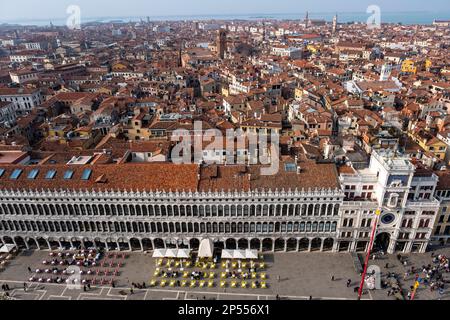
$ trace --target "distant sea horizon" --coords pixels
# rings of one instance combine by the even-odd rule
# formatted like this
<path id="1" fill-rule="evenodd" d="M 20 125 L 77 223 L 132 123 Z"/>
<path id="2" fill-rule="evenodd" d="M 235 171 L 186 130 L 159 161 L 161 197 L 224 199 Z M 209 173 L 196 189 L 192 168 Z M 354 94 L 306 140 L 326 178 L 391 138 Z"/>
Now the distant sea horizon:
<path id="1" fill-rule="evenodd" d="M 208 21 L 215 20 L 219 21 L 228 20 L 246 20 L 250 21 L 265 20 L 304 20 L 306 13 L 301 13 L 288 13 L 260 14 L 256 13 L 252 14 L 221 14 L 199 15 L 176 15 L 154 16 L 148 16 L 148 19 L 153 22 L 158 21 Z M 434 20 L 450 20 L 450 11 L 446 12 L 421 11 L 403 12 L 385 12 L 381 11 L 381 23 L 401 23 L 407 25 L 419 24 L 420 25 L 428 25 L 432 24 Z M 321 20 L 332 21 L 335 14 L 338 14 L 338 19 L 339 23 L 366 22 L 371 14 L 364 12 L 310 12 L 308 18 Z M 6 20 L 0 20 L 0 25 L 42 26 L 47 26 L 51 23 L 56 26 L 65 26 L 67 18 L 54 18 L 52 19 L 28 19 Z M 82 18 L 82 24 L 95 23 L 108 23 L 113 22 L 117 23 L 122 22 L 124 23 L 131 22 L 147 21 L 147 15 L 141 16 L 119 16 Z"/>

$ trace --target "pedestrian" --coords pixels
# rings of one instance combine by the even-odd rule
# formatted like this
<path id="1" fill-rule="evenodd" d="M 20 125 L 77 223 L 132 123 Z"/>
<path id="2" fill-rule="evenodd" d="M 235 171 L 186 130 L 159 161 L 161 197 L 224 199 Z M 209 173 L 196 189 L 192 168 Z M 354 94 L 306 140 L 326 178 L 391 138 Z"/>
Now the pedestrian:
<path id="1" fill-rule="evenodd" d="M 279 274 L 277 277 L 278 282 L 282 281 L 281 280 L 281 278 Z"/>
<path id="2" fill-rule="evenodd" d="M 86 286 L 85 284 L 83 287 L 83 291 L 86 292 L 87 291 Z"/>
<path id="3" fill-rule="evenodd" d="M 26 292 L 27 288 L 27 286 L 25 282 L 23 284 L 24 291 Z"/>
<path id="4" fill-rule="evenodd" d="M 5 285 L 3 283 L 1 287 L 3 291 L 6 291 Z"/>
<path id="5" fill-rule="evenodd" d="M 391 290 L 389 290 L 388 289 L 387 294 L 388 297 L 391 296 Z"/>
<path id="6" fill-rule="evenodd" d="M 144 281 L 142 285 L 145 290 L 146 286 L 146 285 Z"/>
<path id="7" fill-rule="evenodd" d="M 313 300 L 312 295 L 311 297 L 310 295 L 309 300 Z"/>
<path id="8" fill-rule="evenodd" d="M 335 281 L 335 276 L 333 275 L 332 274 L 331 281 Z"/>
<path id="9" fill-rule="evenodd" d="M 389 263 L 386 263 L 385 268 L 388 269 L 389 267 Z"/>
<path id="10" fill-rule="evenodd" d="M 7 291 L 10 291 L 10 288 L 8 284 L 5 284 Z"/>
<path id="11" fill-rule="evenodd" d="M 134 293 L 133 288 L 130 288 L 130 295 L 132 295 Z"/>
<path id="12" fill-rule="evenodd" d="M 350 280 L 352 279 L 348 279 L 347 282 L 347 287 L 350 287 L 352 281 Z"/>
<path id="13" fill-rule="evenodd" d="M 113 280 L 112 282 L 111 285 L 112 283 L 112 288 L 115 288 L 115 284 Z"/>
<path id="14" fill-rule="evenodd" d="M 87 286 L 90 291 L 91 287 L 89 283 L 88 282 Z"/>
<path id="15" fill-rule="evenodd" d="M 28 267 L 29 274 L 30 273 L 32 273 L 32 271 L 30 267 Z"/>
<path id="16" fill-rule="evenodd" d="M 280 301 L 278 293 L 276 296 L 276 300 L 278 301 L 279 299 Z"/>
<path id="17" fill-rule="evenodd" d="M 411 300 L 412 295 L 410 291 L 409 291 L 407 295 L 408 299 Z"/>

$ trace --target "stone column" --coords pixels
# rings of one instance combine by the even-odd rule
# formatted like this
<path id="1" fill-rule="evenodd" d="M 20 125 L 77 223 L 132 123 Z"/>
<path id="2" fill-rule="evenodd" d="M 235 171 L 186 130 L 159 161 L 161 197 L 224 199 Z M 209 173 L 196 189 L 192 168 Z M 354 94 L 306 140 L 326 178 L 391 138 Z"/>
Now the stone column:
<path id="1" fill-rule="evenodd" d="M 312 242 L 311 238 L 310 240 L 309 238 L 308 252 L 311 252 Z"/>
<path id="2" fill-rule="evenodd" d="M 119 242 L 117 241 L 116 240 L 117 250 L 117 251 L 121 251 Z"/>
<path id="3" fill-rule="evenodd" d="M 339 251 L 339 242 L 336 238 L 335 241 L 334 240 L 333 245 L 332 252 L 335 253 Z"/>
<path id="4" fill-rule="evenodd" d="M 321 239 L 321 243 L 320 252 L 323 252 L 324 244 L 324 239 Z"/>
<path id="5" fill-rule="evenodd" d="M 106 251 L 109 251 L 109 248 L 108 243 L 109 242 L 105 241 L 105 247 Z"/>
<path id="6" fill-rule="evenodd" d="M 300 239 L 297 238 L 296 241 L 297 239 L 296 248 L 296 252 L 299 252 L 300 246 Z"/>
<path id="7" fill-rule="evenodd" d="M 260 252 L 263 252 L 263 239 L 260 239 Z"/>
<path id="8" fill-rule="evenodd" d="M 285 240 L 284 243 L 284 252 L 287 252 L 287 240 Z"/>
<path id="9" fill-rule="evenodd" d="M 142 239 L 138 239 L 140 244 L 140 248 L 142 248 L 139 250 L 143 252 L 144 250 Z"/>
<path id="10" fill-rule="evenodd" d="M 414 242 L 410 241 L 406 243 L 404 251 L 406 253 L 410 253 L 412 248 L 412 243 Z"/>
<path id="11" fill-rule="evenodd" d="M 387 252 L 389 254 L 393 254 L 395 250 L 395 248 L 396 240 L 391 239 L 388 247 Z"/>
<path id="12" fill-rule="evenodd" d="M 52 250 L 50 243 L 48 239 L 46 239 L 47 245 L 50 251 L 51 250 Z"/>
<path id="13" fill-rule="evenodd" d="M 275 239 L 272 239 L 272 252 L 275 252 Z"/>
<path id="14" fill-rule="evenodd" d="M 61 241 L 58 241 L 59 247 L 59 248 L 63 248 L 62 247 Z"/>

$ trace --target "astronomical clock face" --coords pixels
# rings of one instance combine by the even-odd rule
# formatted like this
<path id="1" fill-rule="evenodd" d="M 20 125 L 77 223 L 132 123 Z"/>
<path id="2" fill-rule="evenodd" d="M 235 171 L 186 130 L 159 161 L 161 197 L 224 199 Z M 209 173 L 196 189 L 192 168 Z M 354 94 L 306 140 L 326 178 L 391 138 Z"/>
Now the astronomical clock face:
<path id="1" fill-rule="evenodd" d="M 394 223 L 396 219 L 396 216 L 392 213 L 384 213 L 381 217 L 381 223 L 386 226 L 390 225 Z"/>

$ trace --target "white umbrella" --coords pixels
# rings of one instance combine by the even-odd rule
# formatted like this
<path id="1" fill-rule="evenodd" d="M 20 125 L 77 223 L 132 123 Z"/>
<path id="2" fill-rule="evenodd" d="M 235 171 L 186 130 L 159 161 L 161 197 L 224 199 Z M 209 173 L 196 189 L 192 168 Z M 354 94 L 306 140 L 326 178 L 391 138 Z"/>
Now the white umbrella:
<path id="1" fill-rule="evenodd" d="M 205 239 L 201 241 L 198 254 L 198 257 L 203 258 L 209 258 L 213 257 L 214 245 L 212 240 L 210 239 Z"/>
<path id="2" fill-rule="evenodd" d="M 16 246 L 13 244 L 7 244 L 3 245 L 0 249 L 0 253 L 10 253 Z"/>
<path id="3" fill-rule="evenodd" d="M 234 250 L 233 257 L 235 259 L 246 259 L 245 250 Z"/>
<path id="4" fill-rule="evenodd" d="M 178 253 L 178 249 L 168 249 L 166 252 L 165 257 L 170 258 L 176 258 Z"/>
<path id="5" fill-rule="evenodd" d="M 258 259 L 258 251 L 256 250 L 252 250 L 248 249 L 245 251 L 245 255 L 247 259 Z"/>
<path id="6" fill-rule="evenodd" d="M 154 250 L 153 254 L 153 258 L 164 258 L 166 253 L 166 249 L 157 249 L 155 250 Z"/>
<path id="7" fill-rule="evenodd" d="M 233 259 L 233 252 L 232 250 L 228 250 L 224 249 L 223 251 L 222 249 L 222 259 Z"/>
<path id="8" fill-rule="evenodd" d="M 191 250 L 187 249 L 179 249 L 177 254 L 177 258 L 189 258 L 190 256 L 190 254 Z"/>

